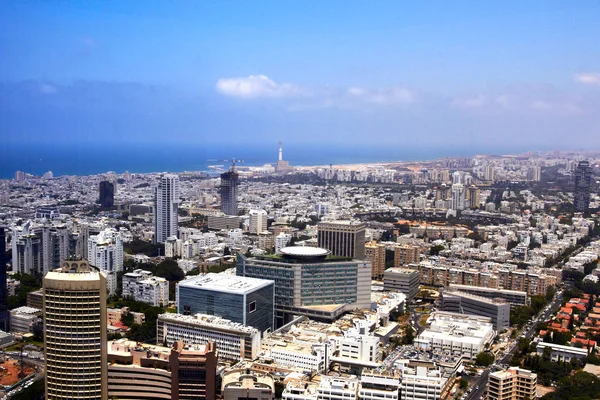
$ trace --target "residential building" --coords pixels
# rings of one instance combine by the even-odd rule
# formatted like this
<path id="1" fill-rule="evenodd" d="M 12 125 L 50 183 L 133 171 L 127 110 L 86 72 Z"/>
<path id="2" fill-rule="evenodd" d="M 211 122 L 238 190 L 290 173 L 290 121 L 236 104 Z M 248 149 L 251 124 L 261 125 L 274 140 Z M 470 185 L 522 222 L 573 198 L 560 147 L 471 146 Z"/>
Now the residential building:
<path id="1" fill-rule="evenodd" d="M 47 273 L 43 280 L 45 338 L 44 347 L 46 366 L 46 399 L 51 400 L 68 399 L 107 400 L 107 365 L 106 280 L 103 274 L 90 267 L 85 260 L 75 261 L 65 260 L 61 268 Z"/>
<path id="2" fill-rule="evenodd" d="M 215 345 L 211 342 L 203 345 L 185 346 L 182 341 L 176 342 L 172 348 L 145 344 L 124 339 L 108 342 L 108 392 L 109 398 L 128 399 L 197 399 L 208 400 L 216 398 L 216 379 L 217 359 Z"/>
<path id="3" fill-rule="evenodd" d="M 283 248 L 287 247 L 290 242 L 291 242 L 292 236 L 291 234 L 280 232 L 275 238 L 275 250 L 276 254 L 279 254 Z"/>
<path id="4" fill-rule="evenodd" d="M 495 330 L 499 332 L 510 327 L 510 304 L 502 299 L 491 299 L 471 294 L 450 289 L 446 289 L 441 293 L 442 305 L 442 311 L 453 312 L 464 314 L 490 317 Z"/>
<path id="5" fill-rule="evenodd" d="M 39 290 L 27 293 L 27 301 L 26 305 L 32 308 L 43 309 L 43 291 L 44 290 L 40 289 Z"/>
<path id="6" fill-rule="evenodd" d="M 540 342 L 537 345 L 536 350 L 538 355 L 543 355 L 546 348 L 550 348 L 550 361 L 557 362 L 561 361 L 565 362 L 569 362 L 573 359 L 584 359 L 588 356 L 588 351 L 587 349 L 571 346 L 560 345 L 552 343 Z"/>
<path id="7" fill-rule="evenodd" d="M 172 236 L 177 236 L 178 232 L 178 207 L 180 202 L 179 183 L 179 176 L 172 174 L 164 174 L 161 178 L 155 189 L 154 216 L 154 228 L 155 226 L 154 239 L 154 243 L 164 243 L 166 239 Z"/>
<path id="8" fill-rule="evenodd" d="M 153 276 L 152 272 L 139 269 L 137 269 L 132 272 L 123 274 L 122 293 L 123 298 L 129 298 L 159 307 L 165 307 L 169 302 L 169 283 L 165 278 Z"/>
<path id="9" fill-rule="evenodd" d="M 226 274 L 209 273 L 205 275 L 198 275 L 177 283 L 177 306 L 180 313 L 186 315 L 202 314 L 215 315 L 247 326 L 251 326 L 262 332 L 268 332 L 273 330 L 274 312 L 274 281 Z"/>
<path id="10" fill-rule="evenodd" d="M 511 367 L 504 371 L 498 371 L 490 373 L 488 377 L 488 400 L 528 400 L 537 398 L 537 375 L 528 370 L 522 369 L 518 367 Z"/>
<path id="11" fill-rule="evenodd" d="M 233 166 L 231 170 L 220 175 L 221 181 L 220 189 L 221 201 L 221 211 L 225 214 L 231 216 L 238 216 L 238 197 L 239 175 L 235 170 Z"/>
<path id="12" fill-rule="evenodd" d="M 419 291 L 419 273 L 416 269 L 402 268 L 389 268 L 384 273 L 384 291 L 399 291 L 406 295 L 407 301 L 413 300 Z"/>
<path id="13" fill-rule="evenodd" d="M 275 400 L 275 384 L 274 379 L 270 374 L 253 371 L 248 368 L 230 370 L 223 374 L 222 385 L 222 392 L 223 400 L 239 400 L 244 399 L 271 400 Z"/>
<path id="14" fill-rule="evenodd" d="M 21 226 L 17 226 L 13 228 L 12 237 L 12 268 L 13 272 L 42 275 L 51 270 L 59 267 L 61 261 L 69 256 L 69 232 L 66 225 L 55 225 L 48 223 L 37 224 L 29 220 Z"/>
<path id="15" fill-rule="evenodd" d="M 324 248 L 330 251 L 332 255 L 346 257 L 363 260 L 365 256 L 365 224 L 359 221 L 343 220 L 328 222 L 322 222 L 317 225 L 317 233 L 318 247 Z"/>
<path id="16" fill-rule="evenodd" d="M 460 183 L 456 183 L 452 185 L 452 195 L 451 210 L 464 210 L 466 202 L 466 193 L 465 186 Z"/>
<path id="17" fill-rule="evenodd" d="M 372 279 L 382 279 L 386 264 L 386 249 L 385 245 L 374 242 L 371 242 L 365 245 L 365 260 L 370 262 L 372 267 L 371 275 Z"/>
<path id="18" fill-rule="evenodd" d="M 362 308 L 370 308 L 371 276 L 371 268 L 368 262 L 355 260 L 347 261 L 327 258 L 328 251 L 321 248 L 296 246 L 284 248 L 279 256 L 260 256 L 248 258 L 238 254 L 236 275 L 257 278 L 274 280 L 275 286 L 276 328 L 290 322 L 293 315 L 302 315 L 321 320 L 334 320 L 346 311 Z"/>
<path id="19" fill-rule="evenodd" d="M 249 215 L 249 232 L 253 234 L 259 234 L 267 230 L 267 212 L 264 210 L 250 210 Z"/>
<path id="20" fill-rule="evenodd" d="M 112 228 L 107 228 L 97 235 L 88 237 L 88 260 L 90 265 L 95 267 L 104 272 L 107 280 L 107 286 L 110 296 L 115 295 L 117 291 L 117 273 L 123 271 L 123 247 L 121 234 Z"/>
<path id="21" fill-rule="evenodd" d="M 573 173 L 574 181 L 574 207 L 577 212 L 585 212 L 589 210 L 590 196 L 590 188 L 592 176 L 592 170 L 589 161 L 579 161 L 577 168 Z"/>
<path id="22" fill-rule="evenodd" d="M 215 316 L 199 314 L 193 315 L 186 315 L 166 313 L 158 315 L 157 326 L 157 342 L 171 347 L 176 341 L 183 340 L 186 345 L 203 344 L 214 341 L 218 350 L 219 359 L 236 362 L 242 359 L 252 359 L 256 358 L 260 349 L 261 333 L 257 329 Z"/>
<path id="23" fill-rule="evenodd" d="M 7 274 L 6 267 L 7 263 L 6 256 L 6 247 L 5 228 L 0 225 L 0 331 L 8 332 L 9 328 L 8 297 L 11 293 L 7 284 Z M 14 290 L 12 294 L 14 296 Z"/>
<path id="24" fill-rule="evenodd" d="M 408 245 L 402 245 L 400 246 L 394 247 L 394 267 L 399 268 L 404 267 L 410 264 L 417 264 L 420 260 L 420 249 L 418 246 Z"/>
<path id="25" fill-rule="evenodd" d="M 433 312 L 427 321 L 427 327 L 415 340 L 415 346 L 423 349 L 441 352 L 448 352 L 455 356 L 461 356 L 468 359 L 475 359 L 476 355 L 485 349 L 486 345 L 491 343 L 496 334 L 490 318 L 453 313 L 443 312 Z"/>

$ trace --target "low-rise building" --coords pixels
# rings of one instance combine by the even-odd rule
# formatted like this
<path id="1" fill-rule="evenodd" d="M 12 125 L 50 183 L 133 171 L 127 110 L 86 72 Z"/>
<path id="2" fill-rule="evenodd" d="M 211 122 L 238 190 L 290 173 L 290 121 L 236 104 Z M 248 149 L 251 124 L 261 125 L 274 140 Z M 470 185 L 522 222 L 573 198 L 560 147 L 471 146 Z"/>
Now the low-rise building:
<path id="1" fill-rule="evenodd" d="M 124 298 L 129 298 L 149 304 L 158 307 L 163 307 L 167 305 L 169 301 L 169 283 L 165 278 L 153 276 L 152 272 L 139 269 L 137 269 L 132 272 L 123 275 L 123 287 L 122 294 Z"/>
<path id="2" fill-rule="evenodd" d="M 585 359 L 588 355 L 588 350 L 586 349 L 576 347 L 560 345 L 552 343 L 539 342 L 536 349 L 538 355 L 543 355 L 546 348 L 550 348 L 550 360 L 554 362 L 562 361 L 565 362 L 569 362 L 573 359 Z"/>
<path id="3" fill-rule="evenodd" d="M 270 374 L 253 371 L 249 369 L 236 369 L 226 372 L 223 376 L 222 390 L 223 400 L 237 400 L 244 399 L 271 400 L 275 400 L 275 386 L 274 379 Z"/>
<path id="4" fill-rule="evenodd" d="M 419 273 L 417 270 L 406 268 L 390 268 L 384 271 L 384 290 L 389 291 L 399 291 L 406 295 L 408 301 L 412 300 L 419 292 Z"/>
<path id="5" fill-rule="evenodd" d="M 490 299 L 483 297 L 450 289 L 446 289 L 441 293 L 442 305 L 442 310 L 445 311 L 486 317 L 490 317 L 496 331 L 500 331 L 509 328 L 510 324 L 510 304 L 501 299 Z"/>
<path id="6" fill-rule="evenodd" d="M 537 375 L 528 370 L 523 369 L 516 367 L 512 367 L 507 370 L 490 373 L 488 379 L 488 400 L 512 400 L 533 399 L 537 399 Z"/>
<path id="7" fill-rule="evenodd" d="M 34 325 L 42 323 L 41 319 L 42 313 L 41 309 L 34 308 L 26 306 L 22 306 L 14 309 L 10 311 L 10 332 L 15 333 L 32 333 Z"/>

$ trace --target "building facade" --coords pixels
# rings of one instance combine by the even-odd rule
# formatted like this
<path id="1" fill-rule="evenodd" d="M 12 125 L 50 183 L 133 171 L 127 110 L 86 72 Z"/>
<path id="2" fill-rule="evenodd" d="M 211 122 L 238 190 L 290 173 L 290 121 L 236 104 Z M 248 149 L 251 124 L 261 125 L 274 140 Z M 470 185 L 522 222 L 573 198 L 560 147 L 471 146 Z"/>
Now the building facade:
<path id="1" fill-rule="evenodd" d="M 537 398 L 537 375 L 528 370 L 522 369 L 518 367 L 511 367 L 504 371 L 499 371 L 488 374 L 488 400 L 528 400 Z"/>
<path id="2" fill-rule="evenodd" d="M 103 275 L 90 267 L 86 261 L 63 261 L 62 268 L 47 273 L 43 280 L 44 300 L 43 310 L 45 329 L 44 347 L 46 366 L 46 399 L 51 400 L 68 399 L 107 400 L 107 364 L 106 280 Z"/>
<path id="3" fill-rule="evenodd" d="M 122 292 L 123 298 L 129 298 L 159 307 L 165 307 L 169 302 L 169 283 L 166 279 L 159 277 L 154 277 L 150 271 L 137 269 L 132 272 L 123 275 Z"/>
<path id="4" fill-rule="evenodd" d="M 123 246 L 121 234 L 111 227 L 100 232 L 98 235 L 92 236 L 88 239 L 88 258 L 89 264 L 99 269 L 105 273 L 107 280 L 107 287 L 110 295 L 115 295 L 117 291 L 117 273 L 123 271 Z"/>
<path id="5" fill-rule="evenodd" d="M 219 189 L 221 197 L 221 211 L 225 214 L 231 216 L 238 216 L 238 196 L 239 174 L 233 169 L 222 174 L 221 175 L 221 184 Z"/>
<path id="6" fill-rule="evenodd" d="M 267 212 L 264 210 L 251 210 L 249 213 L 249 232 L 253 234 L 259 234 L 267 230 Z"/>
<path id="7" fill-rule="evenodd" d="M 592 175 L 592 170 L 589 161 L 580 161 L 576 169 L 573 173 L 574 183 L 574 207 L 577 212 L 585 212 L 589 210 L 590 196 L 590 190 Z"/>
<path id="8" fill-rule="evenodd" d="M 407 302 L 411 300 L 419 293 L 419 274 L 417 270 L 405 268 L 389 268 L 384 273 L 384 291 L 399 291 L 406 295 Z"/>
<path id="9" fill-rule="evenodd" d="M 330 251 L 332 255 L 352 258 L 362 260 L 365 258 L 365 224 L 357 221 L 335 221 L 331 222 L 322 222 L 317 225 L 318 235 L 317 233 L 318 247 L 324 248 Z"/>
<path id="10" fill-rule="evenodd" d="M 168 237 L 177 236 L 178 232 L 178 207 L 180 202 L 179 193 L 179 179 L 177 175 L 169 174 L 164 174 L 161 178 L 155 190 L 154 215 L 154 228 L 155 226 L 154 239 L 154 243 L 164 243 Z"/>
<path id="11" fill-rule="evenodd" d="M 372 242 L 365 245 L 365 260 L 370 262 L 372 267 L 372 279 L 382 279 L 385 270 L 386 258 L 386 249 L 385 245 L 376 243 L 377 242 Z"/>
<path id="12" fill-rule="evenodd" d="M 99 198 L 98 202 L 102 208 L 112 208 L 114 205 L 114 200 L 116 184 L 113 182 L 104 180 L 99 183 Z"/>
<path id="13" fill-rule="evenodd" d="M 463 292 L 452 290 L 445 290 L 441 293 L 442 305 L 442 311 L 481 316 L 490 318 L 495 330 L 499 332 L 510 327 L 510 304 L 502 299 L 490 299 Z"/>
<path id="14" fill-rule="evenodd" d="M 270 280 L 220 274 L 210 273 L 205 275 L 199 275 L 183 281 L 177 285 L 177 305 L 180 313 L 186 315 L 204 314 L 209 315 L 215 315 L 247 326 L 251 326 L 262 332 L 268 332 L 273 330 L 274 314 L 274 282 Z"/>

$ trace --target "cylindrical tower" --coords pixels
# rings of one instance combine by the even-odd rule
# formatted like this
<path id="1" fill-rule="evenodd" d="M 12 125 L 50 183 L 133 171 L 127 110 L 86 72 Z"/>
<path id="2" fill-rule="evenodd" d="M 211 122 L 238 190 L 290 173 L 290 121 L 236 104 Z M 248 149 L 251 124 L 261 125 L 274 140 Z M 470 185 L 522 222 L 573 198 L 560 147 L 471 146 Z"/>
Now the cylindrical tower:
<path id="1" fill-rule="evenodd" d="M 46 399 L 51 400 L 68 399 L 107 400 L 107 379 L 106 280 L 103 274 L 90 267 L 85 260 L 71 261 L 67 260 L 62 263 L 62 268 L 47 273 L 43 280 L 44 296 L 45 348 L 46 368 Z"/>

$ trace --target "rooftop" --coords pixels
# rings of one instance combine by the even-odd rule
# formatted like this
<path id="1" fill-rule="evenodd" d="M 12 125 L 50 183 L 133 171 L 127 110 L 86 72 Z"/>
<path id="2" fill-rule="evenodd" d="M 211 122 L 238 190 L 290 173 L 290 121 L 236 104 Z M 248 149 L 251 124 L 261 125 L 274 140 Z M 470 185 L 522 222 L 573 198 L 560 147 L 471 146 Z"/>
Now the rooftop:
<path id="1" fill-rule="evenodd" d="M 329 254 L 329 250 L 323 249 L 323 248 L 304 246 L 293 246 L 289 247 L 285 247 L 280 250 L 281 254 L 285 256 L 289 256 L 297 258 L 304 257 L 325 257 Z"/>
<path id="2" fill-rule="evenodd" d="M 195 276 L 189 279 L 184 280 L 178 284 L 179 287 L 200 288 L 207 290 L 226 293 L 241 294 L 245 294 L 253 292 L 261 288 L 274 284 L 274 282 L 269 280 L 253 278 L 224 274 L 209 273 L 209 274 Z"/>
<path id="3" fill-rule="evenodd" d="M 260 332 L 255 328 L 238 323 L 216 316 L 203 314 L 189 315 L 185 315 L 170 313 L 164 313 L 159 315 L 159 320 L 178 322 L 194 325 L 199 327 L 216 328 L 218 329 L 244 333 L 260 335 Z"/>

